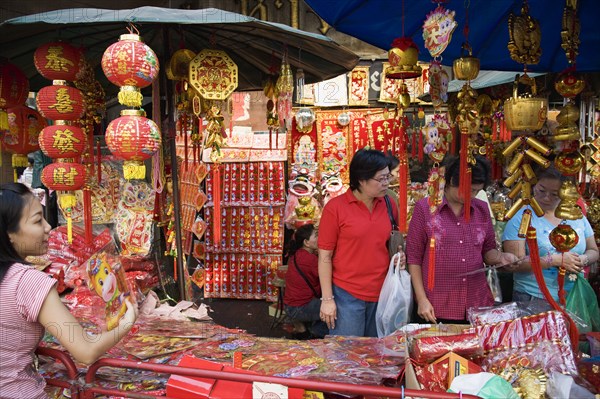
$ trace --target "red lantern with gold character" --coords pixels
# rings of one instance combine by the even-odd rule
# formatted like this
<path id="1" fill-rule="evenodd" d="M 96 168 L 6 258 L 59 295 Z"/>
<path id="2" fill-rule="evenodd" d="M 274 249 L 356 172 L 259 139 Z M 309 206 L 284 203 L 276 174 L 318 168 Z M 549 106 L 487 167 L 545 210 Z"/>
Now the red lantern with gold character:
<path id="1" fill-rule="evenodd" d="M 107 145 L 112 154 L 121 159 L 125 160 L 123 168 L 125 179 L 143 179 L 145 176 L 145 168 L 143 161 L 149 159 L 160 148 L 161 142 L 160 132 L 158 126 L 151 120 L 145 117 L 145 112 L 142 110 L 122 110 L 120 117 L 110 122 L 106 130 L 105 137 Z"/>
<path id="2" fill-rule="evenodd" d="M 50 80 L 65 80 L 72 81 L 76 80 L 84 59 L 82 51 L 70 44 L 65 42 L 51 42 L 43 45 L 37 48 L 34 54 L 34 59 L 35 67 L 41 75 Z"/>
<path id="3" fill-rule="evenodd" d="M 8 118 L 8 129 L 4 130 L 4 135 L 2 139 L 4 150 L 13 153 L 12 163 L 13 167 L 28 167 L 27 154 L 39 149 L 38 138 L 40 132 L 47 124 L 45 119 L 35 110 L 24 105 L 20 105 L 7 110 Z"/>
<path id="4" fill-rule="evenodd" d="M 36 99 L 37 107 L 42 115 L 48 119 L 57 120 L 67 120 L 72 121 L 80 119 L 84 112 L 84 102 L 82 94 L 79 90 L 71 86 L 67 86 L 65 81 L 55 81 L 54 85 L 45 87 L 40 90 Z"/>
<path id="5" fill-rule="evenodd" d="M 39 145 L 44 154 L 53 159 L 66 158 L 75 158 L 81 155 L 85 149 L 86 141 L 86 135 L 80 127 L 72 125 L 53 125 L 44 128 L 39 137 Z"/>
<path id="6" fill-rule="evenodd" d="M 13 107 L 24 104 L 27 98 L 29 90 L 29 83 L 24 73 L 14 65 L 5 60 L 0 59 L 0 131 L 8 129 L 8 122 L 6 110 Z"/>
<path id="7" fill-rule="evenodd" d="M 58 191 L 74 191 L 82 188 L 85 182 L 86 172 L 86 167 L 82 164 L 70 162 L 53 162 L 45 167 L 42 172 L 41 179 L 43 184 L 49 188 Z"/>
<path id="8" fill-rule="evenodd" d="M 158 75 L 159 69 L 159 62 L 157 57 L 153 50 L 143 42 L 139 35 L 133 34 L 125 34 L 120 36 L 119 41 L 113 44 L 106 49 L 102 58 L 101 65 L 104 73 L 110 82 L 121 87 L 118 97 L 120 104 L 133 107 L 141 107 L 142 95 L 139 89 L 149 86 Z"/>

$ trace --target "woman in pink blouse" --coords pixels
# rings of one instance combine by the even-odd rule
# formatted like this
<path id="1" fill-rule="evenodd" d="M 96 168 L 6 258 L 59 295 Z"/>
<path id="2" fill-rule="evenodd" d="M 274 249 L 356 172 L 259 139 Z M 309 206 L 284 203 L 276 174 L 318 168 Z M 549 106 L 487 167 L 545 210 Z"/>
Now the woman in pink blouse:
<path id="1" fill-rule="evenodd" d="M 88 335 L 61 301 L 55 287 L 56 282 L 53 278 L 29 265 L 24 259 L 28 256 L 40 256 L 47 252 L 50 227 L 44 219 L 40 202 L 28 187 L 20 183 L 11 183 L 0 186 L 0 397 L 7 399 L 26 398 L 30 399 L 47 398 L 44 391 L 45 381 L 34 368 L 34 352 L 46 329 L 64 346 L 76 360 L 86 364 L 91 364 L 118 342 L 131 328 L 137 317 L 137 308 L 127 299 L 127 311 L 117 327 L 109 332 L 103 332 L 97 335 Z"/>

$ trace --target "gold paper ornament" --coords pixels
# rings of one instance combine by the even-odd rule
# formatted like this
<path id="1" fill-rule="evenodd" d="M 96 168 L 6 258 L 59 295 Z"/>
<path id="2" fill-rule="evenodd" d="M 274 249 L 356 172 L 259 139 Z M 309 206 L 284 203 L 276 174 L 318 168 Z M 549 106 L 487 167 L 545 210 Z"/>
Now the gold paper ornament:
<path id="1" fill-rule="evenodd" d="M 538 21 L 529 15 L 529 9 L 526 1 L 524 1 L 521 11 L 521 15 L 517 16 L 512 13 L 508 17 L 509 33 L 508 51 L 509 50 L 511 59 L 519 63 L 527 65 L 537 64 L 541 56 L 541 29 Z"/>

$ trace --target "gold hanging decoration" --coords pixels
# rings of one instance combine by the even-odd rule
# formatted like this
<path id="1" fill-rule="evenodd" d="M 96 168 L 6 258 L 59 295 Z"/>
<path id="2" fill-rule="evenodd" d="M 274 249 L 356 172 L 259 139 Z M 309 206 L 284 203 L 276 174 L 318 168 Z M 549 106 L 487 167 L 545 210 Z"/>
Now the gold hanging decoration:
<path id="1" fill-rule="evenodd" d="M 202 49 L 189 63 L 189 82 L 199 93 L 203 98 L 211 100 L 225 100 L 231 95 L 238 86 L 238 67 L 228 55 L 222 50 Z M 172 70 L 173 76 L 176 72 Z"/>
<path id="2" fill-rule="evenodd" d="M 538 64 L 542 53 L 541 44 L 541 29 L 538 21 L 529 15 L 529 8 L 526 0 L 525 0 L 521 9 L 521 15 L 510 14 L 508 19 L 509 35 L 508 49 L 510 54 L 511 59 L 519 63 L 527 65 Z"/>

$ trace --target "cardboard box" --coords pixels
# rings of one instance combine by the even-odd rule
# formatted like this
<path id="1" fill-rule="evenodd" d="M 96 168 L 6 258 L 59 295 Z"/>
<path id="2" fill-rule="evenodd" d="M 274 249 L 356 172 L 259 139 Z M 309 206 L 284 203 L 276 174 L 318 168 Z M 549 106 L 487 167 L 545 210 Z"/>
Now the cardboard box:
<path id="1" fill-rule="evenodd" d="M 166 394 L 168 397 L 182 399 L 253 399 L 253 384 L 251 383 L 195 377 L 191 377 L 176 375 L 171 375 L 167 383 Z M 206 370 L 234 372 L 246 374 L 258 375 L 257 373 L 247 370 L 239 369 L 226 365 L 197 358 L 188 355 L 183 357 L 179 363 L 179 366 Z M 288 388 L 288 399 L 301 399 L 305 390 L 297 388 Z"/>
<path id="2" fill-rule="evenodd" d="M 482 371 L 481 367 L 474 363 L 452 352 L 450 352 L 443 356 L 432 363 L 433 365 L 446 363 L 448 367 L 448 387 L 450 386 L 454 378 L 458 376 L 463 374 L 467 374 L 478 373 Z"/>

